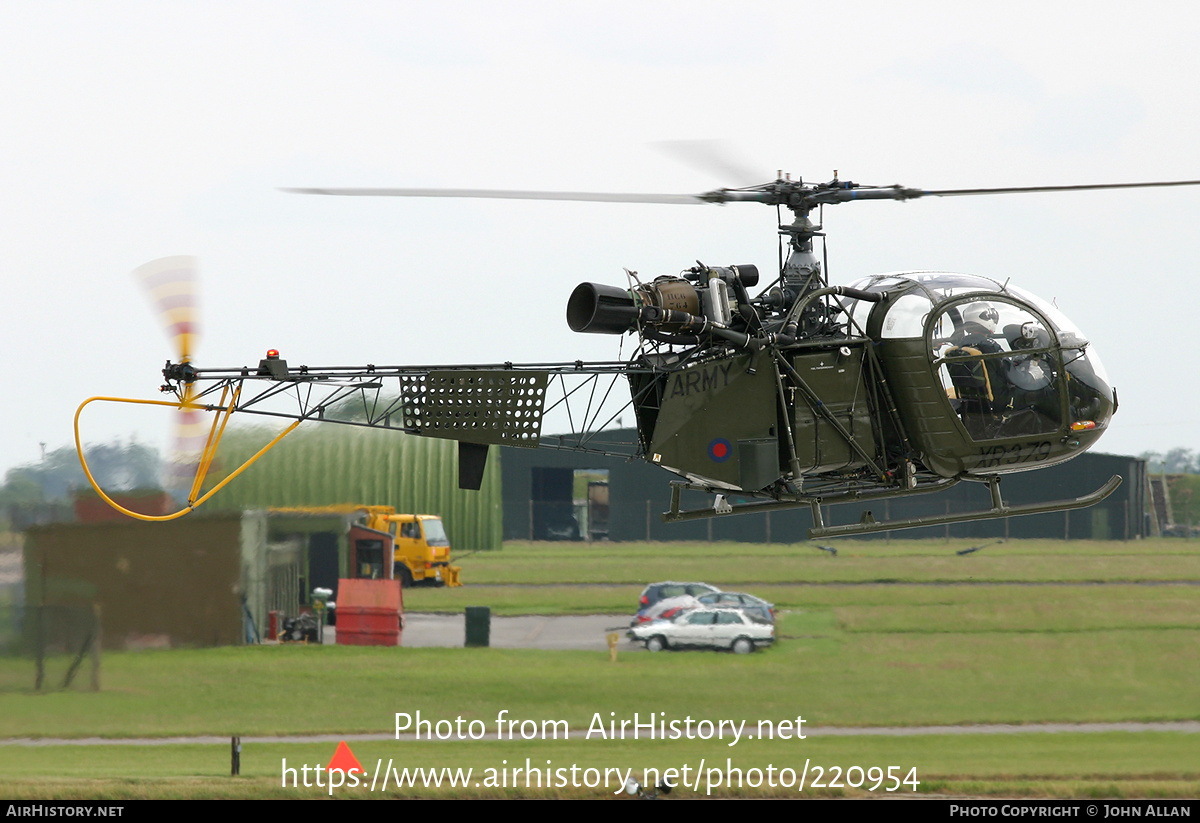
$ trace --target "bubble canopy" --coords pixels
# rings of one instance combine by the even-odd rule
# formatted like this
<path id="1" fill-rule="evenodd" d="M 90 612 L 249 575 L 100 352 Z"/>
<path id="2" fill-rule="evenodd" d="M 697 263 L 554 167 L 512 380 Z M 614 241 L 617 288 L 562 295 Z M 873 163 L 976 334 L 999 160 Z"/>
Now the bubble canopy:
<path id="1" fill-rule="evenodd" d="M 1053 305 L 1025 290 L 982 276 L 943 272 L 912 272 L 875 275 L 855 282 L 853 288 L 887 295 L 879 302 L 851 299 L 843 301 L 851 322 L 851 333 L 864 335 L 878 342 L 886 362 L 905 370 L 889 377 L 910 386 L 922 385 L 921 417 L 908 422 L 919 440 L 926 439 L 929 455 L 956 433 L 961 443 L 1012 442 L 1020 439 L 1069 443 L 1086 431 L 1090 440 L 1106 427 L 1115 409 L 1115 398 L 1100 360 L 1082 332 Z M 954 465 L 945 465 L 938 473 L 970 472 L 971 467 L 956 460 Z M 913 357 L 927 360 L 922 379 L 914 372 Z M 906 351 L 904 359 L 885 356 L 888 351 Z"/>

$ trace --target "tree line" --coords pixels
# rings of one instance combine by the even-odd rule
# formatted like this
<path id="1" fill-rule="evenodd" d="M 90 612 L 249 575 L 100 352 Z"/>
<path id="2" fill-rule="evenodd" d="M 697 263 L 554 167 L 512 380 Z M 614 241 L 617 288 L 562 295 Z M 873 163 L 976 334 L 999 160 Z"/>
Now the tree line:
<path id="1" fill-rule="evenodd" d="M 90 488 L 74 447 L 68 446 L 46 452 L 41 460 L 17 466 L 8 470 L 0 490 L 0 506 L 57 502 L 69 500 L 76 491 Z M 119 441 L 86 446 L 89 469 L 103 489 L 116 491 L 130 491 L 136 489 L 161 488 L 163 462 L 156 448 L 130 439 L 126 444 Z"/>
<path id="2" fill-rule="evenodd" d="M 1200 474 L 1200 453 L 1186 448 L 1174 448 L 1165 453 L 1153 452 L 1144 452 L 1137 456 L 1147 462 L 1147 470 L 1153 474 Z"/>

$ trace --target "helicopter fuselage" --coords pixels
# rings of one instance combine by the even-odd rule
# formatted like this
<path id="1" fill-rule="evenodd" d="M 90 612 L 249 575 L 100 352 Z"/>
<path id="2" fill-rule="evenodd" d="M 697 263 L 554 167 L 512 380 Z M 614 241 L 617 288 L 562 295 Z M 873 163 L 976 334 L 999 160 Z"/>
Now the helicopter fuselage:
<path id="1" fill-rule="evenodd" d="M 1065 317 L 1033 295 L 983 277 L 944 273 L 907 273 L 872 276 L 843 289 L 813 289 L 788 296 L 786 287 L 752 301 L 743 298 L 746 266 L 660 279 L 625 291 L 583 283 L 568 306 L 568 320 L 577 331 L 637 332 L 644 345 L 629 374 L 643 456 L 702 489 L 781 499 L 802 493 L 907 491 L 948 478 L 980 480 L 1060 463 L 1087 449 L 1105 429 L 1117 403 L 1091 345 Z M 714 319 L 725 297 L 709 294 L 719 282 L 733 307 Z M 683 309 L 664 308 L 668 300 Z"/>
<path id="2" fill-rule="evenodd" d="M 843 535 L 1083 508 L 1111 494 L 1122 481 L 1115 476 L 1094 492 L 1073 499 L 1009 506 L 998 487 L 1002 475 L 1063 463 L 1096 443 L 1117 408 L 1117 398 L 1089 341 L 1055 307 L 1020 289 L 985 277 L 939 272 L 910 272 L 867 277 L 849 286 L 829 286 L 814 247 L 824 206 L 859 201 L 1199 185 L 1198 181 L 926 190 L 899 186 L 866 186 L 835 178 L 817 185 L 783 175 L 763 185 L 682 195 L 470 189 L 290 189 L 305 194 L 565 200 L 702 205 L 753 201 L 793 215 L 777 228 L 788 253 L 773 284 L 752 298 L 759 276 L 756 266 L 696 267 L 644 283 L 631 271 L 627 287 L 581 283 L 567 300 L 567 322 L 574 331 L 638 336 L 637 354 L 627 361 L 441 366 L 289 366 L 273 351 L 255 368 L 196 369 L 183 347 L 179 362 L 166 364 L 163 390 L 174 394 L 181 411 L 241 412 L 295 420 L 316 420 L 390 429 L 459 441 L 459 486 L 478 489 L 490 445 L 568 449 L 645 460 L 676 473 L 668 521 L 808 505 L 814 518 L 810 537 Z M 824 506 L 942 490 L 965 479 L 989 485 L 990 509 L 878 523 L 868 509 L 857 524 L 825 525 Z M 611 388 L 597 391 L 600 378 L 628 381 L 639 434 L 633 454 L 599 438 L 618 415 L 603 411 Z M 189 499 L 189 509 L 211 496 L 196 497 L 224 423 L 213 427 Z M 543 437 L 543 415 L 564 409 L 571 434 Z M 715 494 L 712 506 L 683 512 L 680 495 L 687 489 Z M 572 399 L 583 404 L 582 416 L 572 416 Z M 290 408 L 271 407 L 287 396 Z M 353 415 L 340 407 L 356 403 Z"/>

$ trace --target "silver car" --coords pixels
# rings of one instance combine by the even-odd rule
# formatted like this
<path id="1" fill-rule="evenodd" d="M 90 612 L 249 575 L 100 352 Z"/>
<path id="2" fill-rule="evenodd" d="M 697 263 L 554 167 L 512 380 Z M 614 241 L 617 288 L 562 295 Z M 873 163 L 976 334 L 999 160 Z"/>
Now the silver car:
<path id="1" fill-rule="evenodd" d="M 773 644 L 775 637 L 774 626 L 754 621 L 741 611 L 721 608 L 700 608 L 685 613 L 670 621 L 660 620 L 630 629 L 626 634 L 631 640 L 644 642 L 648 651 L 687 648 L 727 649 L 740 654 L 748 653 L 759 647 Z"/>
<path id="2" fill-rule="evenodd" d="M 639 598 L 638 611 L 630 625 L 636 626 L 650 621 L 659 617 L 662 609 L 656 609 L 652 615 L 651 610 L 664 599 L 688 596 L 695 597 L 700 595 L 720 591 L 716 587 L 705 583 L 689 583 L 666 581 L 646 586 Z M 694 602 L 689 606 L 696 606 Z"/>
<path id="3" fill-rule="evenodd" d="M 775 613 L 774 604 L 752 595 L 739 592 L 713 592 L 697 596 L 698 601 L 705 606 L 737 609 L 742 611 L 758 622 L 775 624 Z"/>

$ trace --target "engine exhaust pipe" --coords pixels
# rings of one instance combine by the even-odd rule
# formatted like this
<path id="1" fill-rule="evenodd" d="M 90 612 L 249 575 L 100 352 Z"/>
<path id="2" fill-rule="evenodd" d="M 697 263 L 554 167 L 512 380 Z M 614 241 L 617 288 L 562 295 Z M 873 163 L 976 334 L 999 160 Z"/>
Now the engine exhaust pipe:
<path id="1" fill-rule="evenodd" d="M 622 334 L 635 328 L 638 310 L 631 292 L 612 286 L 585 282 L 576 287 L 568 300 L 566 314 L 569 327 L 576 332 L 611 334 Z"/>

